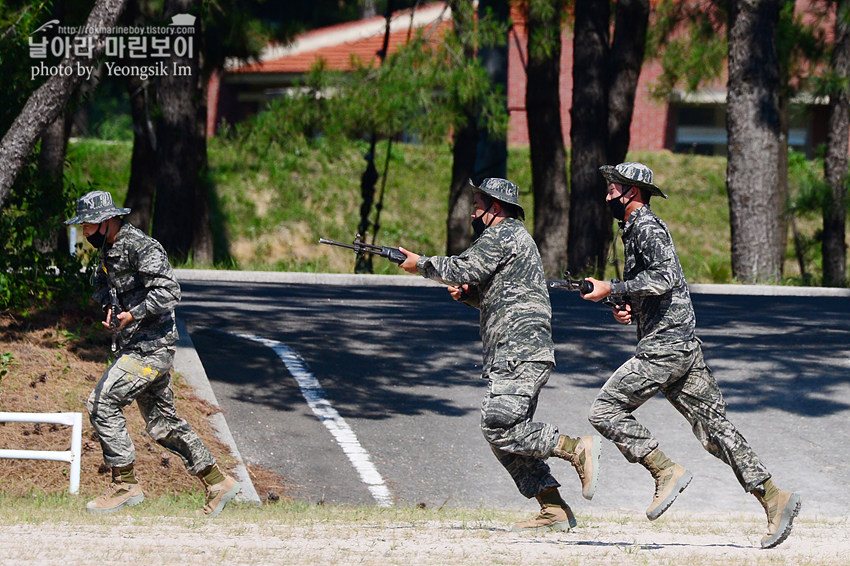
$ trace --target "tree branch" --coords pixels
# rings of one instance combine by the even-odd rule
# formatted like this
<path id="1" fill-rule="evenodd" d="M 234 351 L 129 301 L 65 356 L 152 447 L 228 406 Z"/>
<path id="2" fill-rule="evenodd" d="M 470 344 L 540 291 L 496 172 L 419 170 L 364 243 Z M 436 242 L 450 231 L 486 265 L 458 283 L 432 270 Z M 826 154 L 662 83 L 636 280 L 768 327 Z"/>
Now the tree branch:
<path id="1" fill-rule="evenodd" d="M 83 78 L 83 74 L 76 71 L 82 66 L 92 66 L 105 50 L 106 30 L 115 26 L 127 0 L 98 0 L 89 15 L 84 30 L 78 37 L 90 37 L 94 47 L 90 57 L 78 57 L 72 52 L 60 63 L 59 68 L 68 68 L 72 71 L 66 77 L 64 72 L 58 72 L 50 78 L 30 96 L 21 112 L 0 142 L 0 207 L 1 209 L 20 170 L 24 166 L 27 157 L 44 131 L 62 112 L 72 94 Z"/>

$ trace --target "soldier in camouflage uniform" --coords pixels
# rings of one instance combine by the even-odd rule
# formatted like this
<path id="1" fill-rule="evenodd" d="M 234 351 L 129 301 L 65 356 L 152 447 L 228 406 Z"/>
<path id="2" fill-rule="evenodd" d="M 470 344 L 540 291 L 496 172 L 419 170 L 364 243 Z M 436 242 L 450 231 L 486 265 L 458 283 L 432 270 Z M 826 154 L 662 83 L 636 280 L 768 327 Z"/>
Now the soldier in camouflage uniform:
<path id="1" fill-rule="evenodd" d="M 623 281 L 604 282 L 589 277 L 595 288 L 583 298 L 596 301 L 609 297 L 616 306 L 612 308 L 616 321 L 629 324 L 636 321 L 638 343 L 634 356 L 617 369 L 603 387 L 590 409 L 589 420 L 596 429 L 613 442 L 630 462 L 640 462 L 655 477 L 656 493 L 647 513 L 649 520 L 657 519 L 692 479 L 692 473 L 665 456 L 653 434 L 635 419 L 633 412 L 660 391 L 690 423 L 695 434 L 707 451 L 729 465 L 743 488 L 757 498 L 767 513 L 769 531 L 760 543 L 765 549 L 780 544 L 790 534 L 793 518 L 800 512 L 800 495 L 776 489 L 764 465 L 726 415 L 726 405 L 716 381 L 704 361 L 699 339 L 695 335 L 695 317 L 688 287 L 667 225 L 650 210 L 649 201 L 652 195 L 668 198 L 654 183 L 652 170 L 643 164 L 626 162 L 615 166 L 604 166 L 599 169 L 608 182 L 607 201 L 615 218 L 620 221 L 625 252 Z"/>
<path id="2" fill-rule="evenodd" d="M 93 426 L 99 437 L 105 462 L 112 467 L 112 483 L 105 493 L 87 504 L 87 510 L 94 513 L 105 513 L 142 502 L 145 497 L 134 473 L 135 449 L 127 430 L 122 408 L 136 400 L 145 422 L 148 434 L 163 447 L 180 456 L 187 470 L 201 479 L 206 489 L 206 503 L 201 512 L 208 516 L 217 515 L 240 491 L 240 484 L 219 469 L 213 457 L 187 422 L 177 415 L 170 381 L 177 334 L 174 312 L 181 293 L 165 251 L 157 241 L 121 219 L 130 209 L 116 208 L 108 191 L 93 191 L 77 200 L 77 214 L 65 224 L 82 224 L 83 235 L 99 252 L 99 265 L 95 279 L 95 298 L 104 308 L 106 315 L 104 326 L 109 327 L 114 316 L 119 323 L 116 331 L 117 349 L 114 360 L 105 372 L 88 399 L 86 406 Z M 110 290 L 116 291 L 119 307 L 111 305 Z"/>
<path id="3" fill-rule="evenodd" d="M 532 421 L 541 388 L 546 384 L 554 365 L 554 351 L 551 335 L 551 307 L 540 255 L 532 238 L 523 225 L 524 212 L 518 201 L 518 186 L 503 179 L 488 178 L 478 187 L 472 185 L 474 210 L 472 223 L 477 237 L 473 244 L 458 256 L 448 257 L 421 256 L 400 248 L 408 257 L 399 267 L 448 285 L 452 297 L 480 310 L 480 332 L 483 343 L 483 377 L 488 380 L 488 391 L 482 403 L 481 429 L 496 457 L 512 477 L 522 495 L 538 499 L 542 510 L 534 519 L 515 524 L 515 530 L 551 529 L 568 530 L 576 524 L 572 511 L 559 494 L 558 484 L 545 460 L 552 455 L 568 461 L 578 470 L 584 498 L 591 499 L 596 487 L 601 438 L 597 436 L 571 438 L 560 434 L 556 425 Z"/>

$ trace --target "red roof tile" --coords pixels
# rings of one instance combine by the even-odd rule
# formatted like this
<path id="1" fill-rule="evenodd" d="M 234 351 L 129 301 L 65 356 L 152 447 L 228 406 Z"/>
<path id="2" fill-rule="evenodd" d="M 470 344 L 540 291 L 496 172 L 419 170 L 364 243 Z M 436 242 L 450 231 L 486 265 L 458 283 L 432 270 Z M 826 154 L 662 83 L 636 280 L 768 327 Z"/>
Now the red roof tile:
<path id="1" fill-rule="evenodd" d="M 365 64 L 377 64 L 378 59 L 377 52 L 382 48 L 385 31 L 385 17 L 379 16 L 369 19 L 337 25 L 310 31 L 296 38 L 289 47 L 271 46 L 259 62 L 238 66 L 227 71 L 234 73 L 307 73 L 319 59 L 323 59 L 330 70 L 353 70 L 352 60 L 356 59 Z M 449 25 L 451 14 L 442 1 L 422 7 L 417 10 L 413 28 L 437 25 L 437 32 L 442 32 Z M 393 13 L 388 52 L 393 53 L 416 31 L 411 30 L 411 16 L 410 9 Z"/>

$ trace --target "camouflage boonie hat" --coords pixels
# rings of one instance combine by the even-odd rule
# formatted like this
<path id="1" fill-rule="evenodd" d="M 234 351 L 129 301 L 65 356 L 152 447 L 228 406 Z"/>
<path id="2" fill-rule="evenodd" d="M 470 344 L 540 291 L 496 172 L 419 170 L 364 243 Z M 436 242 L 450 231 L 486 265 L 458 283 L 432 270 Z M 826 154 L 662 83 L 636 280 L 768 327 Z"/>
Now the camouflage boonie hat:
<path id="1" fill-rule="evenodd" d="M 525 219 L 525 215 L 523 207 L 519 204 L 518 197 L 519 187 L 515 184 L 504 179 L 496 178 L 485 178 L 479 186 L 476 186 L 470 178 L 469 183 L 475 191 L 483 193 L 501 202 L 509 204 L 517 207 L 520 219 Z"/>
<path id="2" fill-rule="evenodd" d="M 666 199 L 667 195 L 662 192 L 660 188 L 653 184 L 653 171 L 644 164 L 635 162 L 624 162 L 615 166 L 607 165 L 601 166 L 599 169 L 602 175 L 610 182 L 618 183 L 628 187 L 635 186 L 646 189 L 651 193 L 662 197 Z"/>
<path id="3" fill-rule="evenodd" d="M 116 216 L 122 216 L 130 213 L 132 209 L 126 208 L 118 208 L 114 205 L 112 197 L 110 193 L 105 191 L 92 191 L 79 198 L 76 203 L 76 216 L 65 221 L 66 225 L 89 223 L 95 224 Z"/>

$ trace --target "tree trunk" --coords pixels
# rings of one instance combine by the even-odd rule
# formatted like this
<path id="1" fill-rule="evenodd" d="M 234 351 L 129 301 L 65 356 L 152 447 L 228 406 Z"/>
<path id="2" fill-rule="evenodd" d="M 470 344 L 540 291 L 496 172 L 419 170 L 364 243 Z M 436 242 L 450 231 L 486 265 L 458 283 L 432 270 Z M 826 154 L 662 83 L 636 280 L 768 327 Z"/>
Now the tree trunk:
<path id="1" fill-rule="evenodd" d="M 477 128 L 477 108 L 467 108 L 465 112 L 465 123 L 457 125 L 453 134 L 453 144 L 452 151 L 453 157 L 451 182 L 449 192 L 449 206 L 447 222 L 447 231 L 446 254 L 457 255 L 468 247 L 472 241 L 470 225 L 470 214 L 472 207 L 472 192 L 469 186 L 470 178 L 479 184 L 482 178 L 475 178 L 478 133 Z M 465 37 L 464 32 L 473 26 L 474 9 L 472 0 L 451 0 L 449 4 L 452 10 L 453 25 L 458 37 Z M 466 61 L 475 55 L 475 45 L 463 44 L 463 56 Z"/>
<path id="2" fill-rule="evenodd" d="M 528 18 L 528 61 L 526 99 L 534 205 L 534 235 L 543 263 L 545 273 L 551 277 L 559 277 L 566 264 L 566 249 L 569 226 L 569 197 L 566 173 L 566 160 L 560 115 L 560 93 L 559 89 L 561 44 L 561 21 L 565 3 L 561 0 L 537 0 L 529 3 Z"/>
<path id="3" fill-rule="evenodd" d="M 472 243 L 471 224 L 472 192 L 468 182 L 471 178 L 478 184 L 482 179 L 473 179 L 474 173 L 478 132 L 475 126 L 475 115 L 470 115 L 467 125 L 456 129 L 453 136 L 453 145 L 452 152 L 453 156 L 451 185 L 449 195 L 449 212 L 447 222 L 447 235 L 446 254 L 451 255 L 457 255 L 468 247 Z"/>
<path id="4" fill-rule="evenodd" d="M 93 66 L 104 50 L 107 31 L 115 26 L 127 0 L 98 0 L 89 15 L 84 29 L 90 32 L 77 37 L 90 37 L 95 46 L 90 57 L 79 57 L 74 52 L 60 63 L 59 68 L 72 70 L 68 76 L 61 70 L 49 79 L 30 96 L 22 110 L 0 142 L 0 207 L 1 209 L 17 176 L 31 150 L 46 128 L 55 121 L 62 112 L 72 94 L 83 78 L 82 74 L 77 72 L 78 66 Z"/>
<path id="5" fill-rule="evenodd" d="M 478 134 L 478 144 L 476 152 L 475 180 L 491 177 L 503 178 L 507 176 L 507 138 L 492 138 L 486 130 L 480 130 Z M 505 43 L 480 49 L 478 53 L 478 58 L 488 74 L 493 85 L 501 85 L 503 92 L 507 93 L 508 51 L 507 41 Z M 507 23 L 510 18 L 510 6 L 508 0 L 478 0 L 478 7 L 479 19 L 491 13 L 493 18 L 507 27 Z"/>
<path id="6" fill-rule="evenodd" d="M 784 270 L 784 262 L 788 245 L 788 232 L 790 212 L 789 203 L 789 184 L 788 180 L 789 162 L 789 151 L 788 138 L 790 130 L 790 96 L 781 87 L 779 93 L 780 125 L 777 149 L 777 173 L 776 196 L 778 212 L 776 228 L 778 232 L 776 236 L 779 247 L 778 255 L 780 278 Z"/>
<path id="7" fill-rule="evenodd" d="M 150 235 L 157 181 L 157 152 L 155 128 L 151 116 L 150 111 L 155 95 L 154 83 L 140 80 L 137 76 L 130 76 L 126 83 L 130 101 L 134 137 L 129 184 L 124 206 L 132 209 L 126 220 L 144 232 Z"/>
<path id="8" fill-rule="evenodd" d="M 62 249 L 68 250 L 68 238 L 65 226 L 61 224 L 61 218 L 65 210 L 64 187 L 64 166 L 69 134 L 69 121 L 67 117 L 68 113 L 64 110 L 44 131 L 41 137 L 41 141 L 39 157 L 39 172 L 41 180 L 44 204 L 42 210 L 45 217 L 58 224 L 57 228 L 34 243 L 36 249 L 44 253 L 55 251 Z"/>
<path id="9" fill-rule="evenodd" d="M 64 187 L 64 167 L 70 130 L 70 114 L 67 104 L 53 122 L 46 127 L 41 137 L 38 167 L 41 186 L 42 199 L 41 212 L 48 221 L 46 225 L 54 225 L 55 229 L 42 231 L 33 243 L 35 248 L 42 253 L 56 252 L 61 249 L 68 250 L 68 239 L 66 227 L 62 223 L 65 210 Z M 51 19 L 65 21 L 65 2 L 57 1 L 52 6 Z"/>
<path id="10" fill-rule="evenodd" d="M 839 88 L 830 94 L 827 125 L 827 144 L 824 162 L 824 172 L 829 192 L 829 198 L 824 207 L 823 214 L 823 237 L 822 246 L 823 268 L 823 284 L 827 286 L 843 286 L 847 284 L 846 269 L 846 201 L 848 178 L 848 133 L 850 129 L 850 94 L 846 83 L 850 75 L 850 0 L 838 0 L 835 30 L 835 42 L 831 59 L 831 69 L 841 83 Z"/>
<path id="11" fill-rule="evenodd" d="M 211 264 L 213 260 L 213 242 L 209 214 L 205 128 L 206 118 L 205 87 L 201 71 L 200 58 L 203 52 L 201 22 L 199 17 L 192 35 L 193 51 L 181 57 L 174 53 L 168 62 L 169 74 L 160 78 L 158 93 L 161 113 L 156 135 L 158 171 L 153 233 L 173 259 L 180 261 L 191 259 L 198 264 Z M 200 12 L 200 0 L 167 0 L 165 6 L 166 19 L 178 13 Z"/>
<path id="12" fill-rule="evenodd" d="M 571 181 L 568 253 L 568 264 L 572 275 L 594 274 L 599 277 L 604 275 L 605 256 L 611 236 L 611 215 L 605 204 L 606 185 L 597 168 L 607 162 L 606 150 L 608 118 L 607 113 L 608 106 L 606 88 L 610 14 L 608 2 L 599 2 L 595 0 L 576 0 L 573 73 L 573 105 L 571 109 L 571 160 L 570 175 Z"/>
<path id="13" fill-rule="evenodd" d="M 157 176 L 156 132 L 152 114 L 156 100 L 156 89 L 154 81 L 144 81 L 135 74 L 127 77 L 125 84 L 129 98 L 134 135 L 130 177 L 124 206 L 132 209 L 127 221 L 147 234 L 151 234 L 151 224 L 155 199 Z M 133 26 L 143 26 L 153 18 L 153 14 L 143 12 L 142 0 L 129 0 L 122 23 Z M 132 64 L 132 60 L 125 60 L 124 64 Z"/>
<path id="14" fill-rule="evenodd" d="M 779 78 L 776 33 L 781 0 L 732 0 L 730 4 L 729 39 L 729 69 L 727 109 L 728 149 L 727 181 L 730 215 L 733 276 L 745 283 L 778 281 L 781 277 L 785 246 L 785 238 L 781 228 L 784 224 L 785 203 L 779 190 L 779 158 L 781 146 L 779 100 Z"/>
<path id="15" fill-rule="evenodd" d="M 615 28 L 610 55 L 608 90 L 608 123 L 607 160 L 609 164 L 616 164 L 625 161 L 630 142 L 630 130 L 637 87 L 645 52 L 650 7 L 649 0 L 621 0 L 616 4 Z"/>

